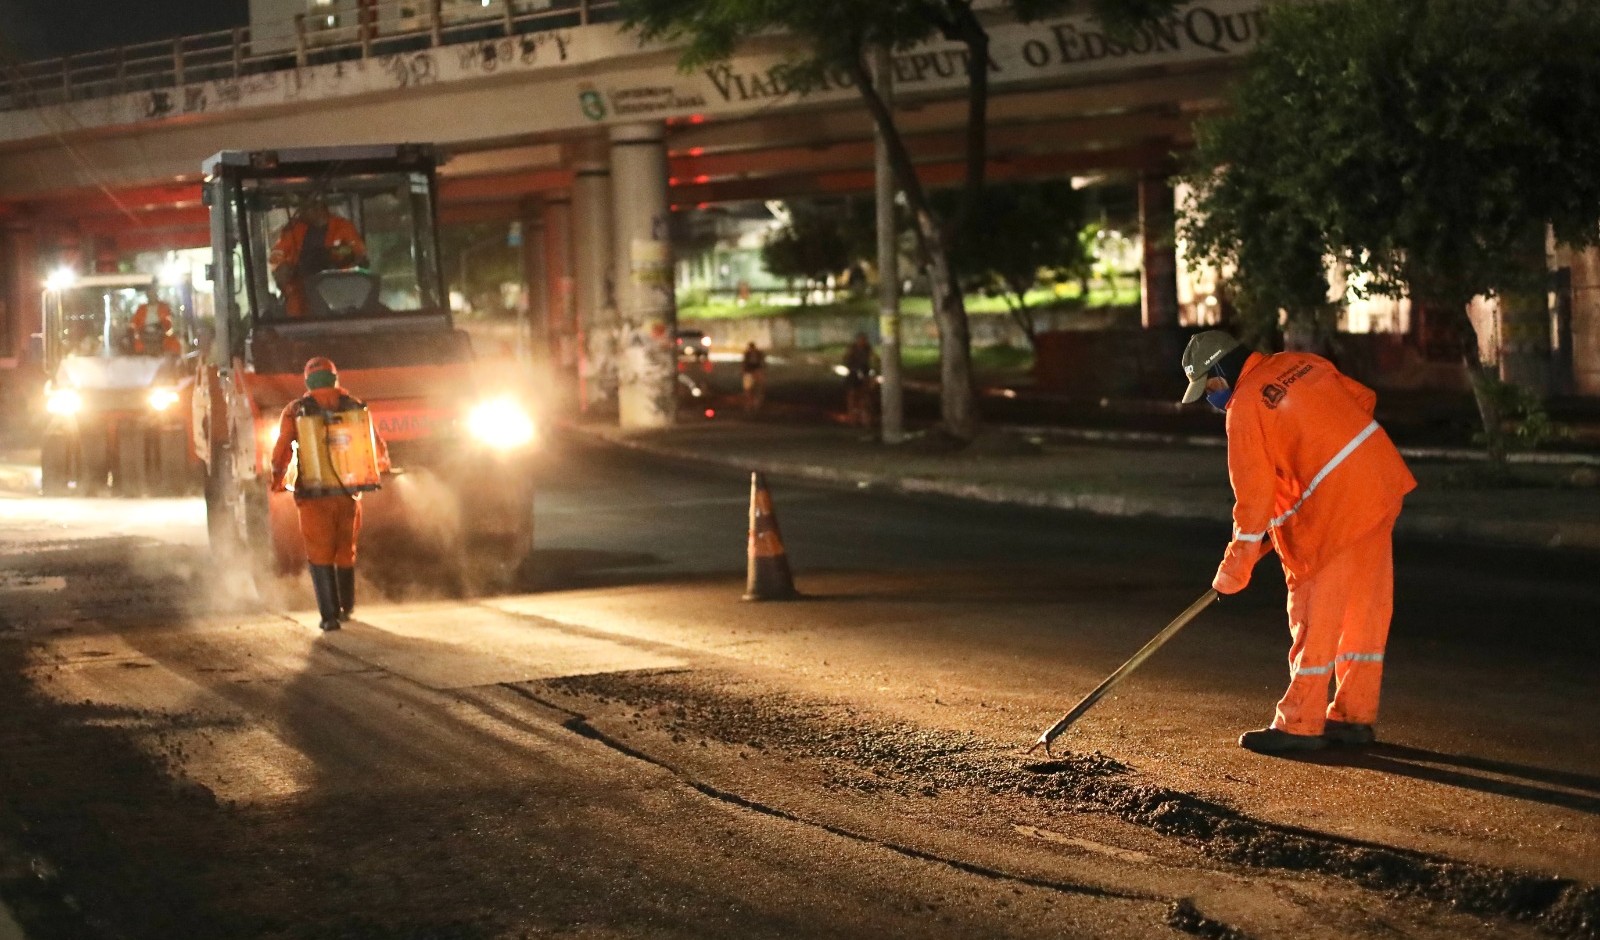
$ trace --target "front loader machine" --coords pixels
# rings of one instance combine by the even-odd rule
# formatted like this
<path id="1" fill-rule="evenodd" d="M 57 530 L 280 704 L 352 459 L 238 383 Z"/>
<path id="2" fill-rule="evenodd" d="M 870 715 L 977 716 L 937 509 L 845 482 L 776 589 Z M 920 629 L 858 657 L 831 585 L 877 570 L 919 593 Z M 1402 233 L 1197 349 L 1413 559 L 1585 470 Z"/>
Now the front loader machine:
<path id="1" fill-rule="evenodd" d="M 508 572 L 522 564 L 532 549 L 536 426 L 523 396 L 478 387 L 478 367 L 467 335 L 454 327 L 440 270 L 435 219 L 435 153 L 425 145 L 386 145 L 220 153 L 206 162 L 205 197 L 211 212 L 216 318 L 203 327 L 212 338 L 203 351 L 196 406 L 196 454 L 206 465 L 207 510 L 212 540 L 222 555 L 248 548 L 259 572 L 295 573 L 304 559 L 291 495 L 270 493 L 271 461 L 283 408 L 305 393 L 301 370 L 312 356 L 332 358 L 342 386 L 367 404 L 376 431 L 387 443 L 392 467 L 379 491 L 365 495 L 362 551 L 404 546 L 469 565 Z M 310 202 L 352 224 L 360 243 L 342 259 L 323 254 L 319 266 L 297 270 L 285 261 L 283 234 Z"/>
<path id="2" fill-rule="evenodd" d="M 189 420 L 195 350 L 193 293 L 186 284 L 164 283 L 152 275 L 121 274 L 79 276 L 64 268 L 50 276 L 42 295 L 42 339 L 47 419 L 41 450 L 41 492 L 47 496 L 115 494 L 119 496 L 182 495 L 196 488 L 199 464 L 191 460 Z M 140 330 L 135 316 L 148 293 L 167 305 L 173 315 L 169 324 L 148 313 Z"/>

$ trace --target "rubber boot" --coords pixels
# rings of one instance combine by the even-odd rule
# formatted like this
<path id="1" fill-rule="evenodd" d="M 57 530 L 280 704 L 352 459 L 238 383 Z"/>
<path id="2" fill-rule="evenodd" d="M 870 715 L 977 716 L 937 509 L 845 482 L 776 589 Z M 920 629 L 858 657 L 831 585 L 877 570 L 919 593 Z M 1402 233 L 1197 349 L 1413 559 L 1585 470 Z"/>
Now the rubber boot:
<path id="1" fill-rule="evenodd" d="M 344 622 L 351 620 L 355 599 L 355 571 L 353 567 L 338 567 L 336 570 L 340 612 L 339 621 Z"/>
<path id="2" fill-rule="evenodd" d="M 340 603 L 337 578 L 334 567 L 330 565 L 308 565 L 320 615 L 320 628 L 325 631 L 339 630 Z"/>

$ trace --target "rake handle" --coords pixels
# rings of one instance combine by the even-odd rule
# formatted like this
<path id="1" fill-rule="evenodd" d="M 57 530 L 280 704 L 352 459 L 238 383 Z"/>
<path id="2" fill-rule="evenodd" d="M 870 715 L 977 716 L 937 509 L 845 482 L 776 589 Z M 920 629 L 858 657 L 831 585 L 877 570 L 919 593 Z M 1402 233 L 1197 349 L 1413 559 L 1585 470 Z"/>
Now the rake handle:
<path id="1" fill-rule="evenodd" d="M 1050 743 L 1092 707 L 1101 698 L 1137 668 L 1205 609 L 1217 600 L 1220 594 L 1214 589 L 1209 589 L 1171 622 L 1120 667 L 1080 700 L 1069 712 L 1043 733 L 1029 750 L 1028 754 L 1043 746 L 1048 756 Z"/>

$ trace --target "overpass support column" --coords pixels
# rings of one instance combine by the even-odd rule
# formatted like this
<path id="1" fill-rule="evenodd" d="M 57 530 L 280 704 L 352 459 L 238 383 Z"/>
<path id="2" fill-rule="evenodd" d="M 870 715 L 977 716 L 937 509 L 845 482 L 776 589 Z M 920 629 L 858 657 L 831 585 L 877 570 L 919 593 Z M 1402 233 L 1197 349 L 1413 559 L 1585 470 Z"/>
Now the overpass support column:
<path id="1" fill-rule="evenodd" d="M 520 220 L 522 235 L 521 251 L 522 259 L 525 311 L 519 327 L 517 342 L 517 359 L 526 366 L 542 369 L 547 366 L 549 345 L 548 316 L 548 290 L 545 272 L 545 240 L 544 221 L 537 202 L 524 199 Z"/>
<path id="2" fill-rule="evenodd" d="M 39 240 L 35 229 L 25 223 L 11 226 L 0 226 L 0 400 L 6 404 L 0 411 L 0 429 L 24 427 L 31 417 L 26 405 L 33 401 L 39 383 L 38 362 L 32 368 L 25 366 L 31 335 L 41 330 L 42 313 L 40 301 L 42 275 L 39 270 Z"/>
<path id="3" fill-rule="evenodd" d="M 42 329 L 42 311 L 40 307 L 42 276 L 39 270 L 39 238 L 35 229 L 25 224 L 0 228 L 0 360 L 21 357 L 27 349 L 30 336 Z"/>
<path id="4" fill-rule="evenodd" d="M 580 407 L 586 413 L 608 409 L 616 403 L 618 388 L 617 354 L 618 314 L 611 282 L 614 276 L 613 241 L 612 181 L 610 169 L 603 161 L 581 163 L 576 167 L 573 195 L 575 252 L 574 287 L 577 315 L 583 339 L 580 355 Z"/>
<path id="5" fill-rule="evenodd" d="M 542 208 L 545 250 L 543 267 L 546 292 L 546 330 L 552 362 L 552 373 L 556 380 L 561 402 L 565 406 L 576 401 L 575 384 L 579 359 L 579 330 L 574 316 L 573 278 L 572 203 L 567 195 L 547 197 Z"/>
<path id="6" fill-rule="evenodd" d="M 665 125 L 654 122 L 612 126 L 610 130 L 615 228 L 615 282 L 620 320 L 618 367 L 619 424 L 623 429 L 670 427 L 676 415 L 676 386 L 674 265 L 670 239 L 670 210 Z"/>
<path id="7" fill-rule="evenodd" d="M 1171 180 L 1164 174 L 1141 175 L 1138 187 L 1140 224 L 1143 248 L 1141 293 L 1142 311 L 1142 325 L 1147 329 L 1173 328 L 1178 325 L 1178 303 L 1175 223 L 1176 219 L 1175 195 Z"/>

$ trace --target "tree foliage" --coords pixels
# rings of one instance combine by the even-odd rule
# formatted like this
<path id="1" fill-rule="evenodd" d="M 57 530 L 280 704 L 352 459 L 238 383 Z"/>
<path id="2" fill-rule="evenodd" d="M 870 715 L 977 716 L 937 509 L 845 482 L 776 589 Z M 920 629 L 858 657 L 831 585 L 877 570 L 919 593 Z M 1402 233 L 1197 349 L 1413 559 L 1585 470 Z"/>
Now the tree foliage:
<path id="1" fill-rule="evenodd" d="M 1089 198 L 1063 179 L 987 186 L 970 217 L 954 262 L 964 288 L 1001 296 L 1031 345 L 1036 332 L 1034 318 L 1026 296 L 1045 277 L 1074 277 L 1092 263 L 1092 256 L 1080 236 L 1088 224 Z"/>
<path id="2" fill-rule="evenodd" d="M 1231 112 L 1200 124 L 1194 174 L 1197 212 L 1184 226 L 1192 255 L 1232 269 L 1238 291 L 1260 310 L 1306 312 L 1324 302 L 1326 262 L 1338 260 L 1376 291 L 1433 303 L 1453 313 L 1490 439 L 1498 436 L 1498 424 L 1466 307 L 1474 296 L 1543 292 L 1545 227 L 1571 245 L 1593 244 L 1600 233 L 1600 6 L 1583 0 L 1408 0 L 1329 0 L 1320 4 L 1278 3 L 1269 8 L 1264 37 L 1234 95 Z"/>
<path id="3" fill-rule="evenodd" d="M 958 279 L 951 260 L 961 233 L 983 190 L 987 160 L 987 106 L 989 94 L 989 35 L 970 0 L 621 0 L 625 17 L 648 38 L 684 43 L 683 66 L 692 68 L 729 58 L 745 40 L 783 31 L 799 39 L 808 50 L 789 70 L 791 84 L 804 89 L 809 76 L 837 70 L 849 77 L 885 140 L 896 182 L 911 210 L 919 255 L 933 288 L 935 316 L 940 327 L 941 415 L 945 432 L 958 439 L 971 440 L 976 433 L 976 407 L 971 375 L 970 332 Z M 963 44 L 966 50 L 967 114 L 966 172 L 962 198 L 953 216 L 936 212 L 917 176 L 914 163 L 867 63 L 870 51 L 878 47 L 903 51 L 936 37 Z M 1177 0 L 1089 0 L 1089 8 L 1112 29 L 1124 28 L 1177 7 Z M 997 11 L 1027 21 L 1077 8 L 1075 0 L 1004 0 Z"/>
<path id="4" fill-rule="evenodd" d="M 801 280 L 808 285 L 844 271 L 854 261 L 846 229 L 846 220 L 828 208 L 803 202 L 789 202 L 789 222 L 770 237 L 761 251 L 763 265 L 773 276 L 787 280 Z M 801 297 L 806 298 L 810 291 L 804 291 Z"/>

